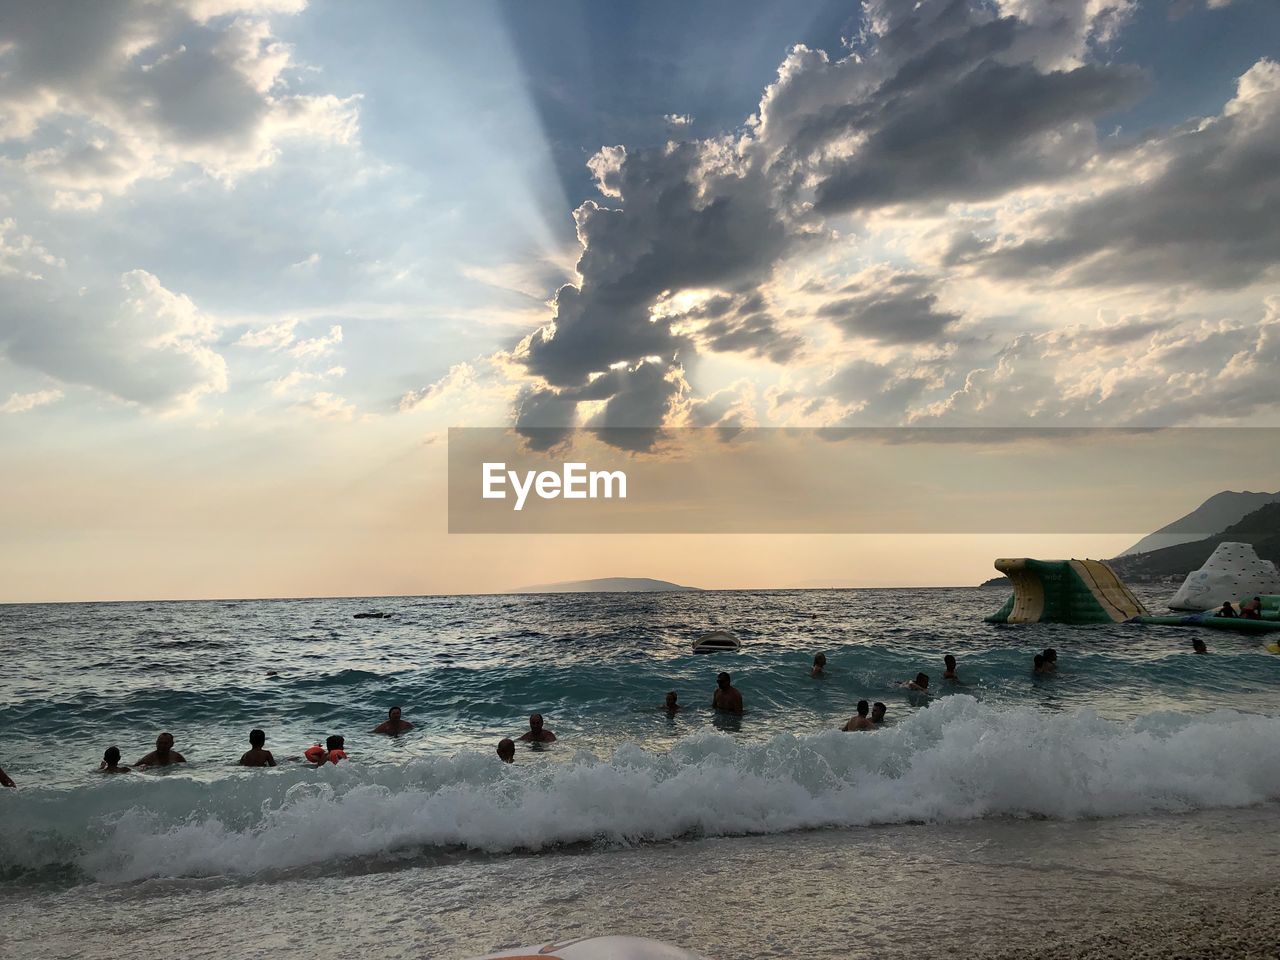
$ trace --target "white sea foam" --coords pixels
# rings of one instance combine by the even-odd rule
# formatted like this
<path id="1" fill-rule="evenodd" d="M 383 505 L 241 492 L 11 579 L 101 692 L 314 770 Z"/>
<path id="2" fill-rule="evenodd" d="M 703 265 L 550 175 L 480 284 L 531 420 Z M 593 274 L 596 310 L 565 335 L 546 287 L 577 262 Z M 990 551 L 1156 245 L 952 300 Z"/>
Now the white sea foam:
<path id="1" fill-rule="evenodd" d="M 347 766 L 238 772 L 211 783 L 183 777 L 123 777 L 71 791 L 22 790 L 0 797 L 0 867 L 10 874 L 69 865 L 106 883 L 169 876 L 247 875 L 363 856 L 385 856 L 450 846 L 495 853 L 581 842 L 631 843 L 687 836 L 775 833 L 799 829 L 916 821 L 950 821 L 992 816 L 1096 817 L 1249 805 L 1280 797 L 1280 719 L 1225 712 L 1195 717 L 1162 712 L 1124 723 L 1104 720 L 1091 713 L 1047 714 L 1031 708 L 999 709 L 956 695 L 875 733 L 781 734 L 764 744 L 741 744 L 719 733 L 690 737 L 662 754 L 623 744 L 608 761 L 558 745 L 567 759 L 523 754 L 512 767 L 480 753 L 390 767 Z"/>

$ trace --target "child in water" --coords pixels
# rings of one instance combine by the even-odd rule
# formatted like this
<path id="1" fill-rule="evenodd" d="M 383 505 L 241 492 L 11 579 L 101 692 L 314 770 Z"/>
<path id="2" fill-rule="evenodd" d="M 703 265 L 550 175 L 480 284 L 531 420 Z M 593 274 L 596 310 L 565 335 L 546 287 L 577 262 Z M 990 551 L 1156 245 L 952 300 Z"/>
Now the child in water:
<path id="1" fill-rule="evenodd" d="M 120 766 L 121 753 L 117 746 L 111 746 L 105 750 L 102 762 L 99 769 L 101 773 L 110 774 L 128 773 L 131 772 L 131 768 L 127 766 Z"/>
<path id="2" fill-rule="evenodd" d="M 265 732 L 260 729 L 253 729 L 249 735 L 249 741 L 251 745 L 251 749 L 243 754 L 238 762 L 242 766 L 260 767 L 264 766 L 275 767 L 276 763 L 271 752 L 265 749 Z"/>
<path id="3" fill-rule="evenodd" d="M 345 740 L 341 735 L 332 735 L 327 738 L 326 743 L 323 747 L 318 743 L 308 748 L 304 753 L 304 758 L 316 767 L 322 766 L 326 763 L 337 764 L 342 760 L 347 758 L 344 748 Z"/>

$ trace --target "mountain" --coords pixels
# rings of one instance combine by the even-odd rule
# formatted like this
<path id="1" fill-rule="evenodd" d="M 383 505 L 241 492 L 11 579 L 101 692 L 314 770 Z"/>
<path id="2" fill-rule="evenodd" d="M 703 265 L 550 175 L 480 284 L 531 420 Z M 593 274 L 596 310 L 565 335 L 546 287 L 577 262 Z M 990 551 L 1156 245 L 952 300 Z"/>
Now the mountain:
<path id="1" fill-rule="evenodd" d="M 588 592 L 592 593 L 613 592 L 688 592 L 697 591 L 702 588 L 686 586 L 666 581 L 648 578 L 607 577 L 603 578 L 527 586 L 511 591 L 515 593 L 571 593 Z"/>
<path id="2" fill-rule="evenodd" d="M 1223 491 L 1212 496 L 1190 513 L 1152 533 L 1121 553 L 1120 557 L 1153 552 L 1182 544 L 1195 543 L 1223 531 L 1269 503 L 1280 502 L 1280 493 L 1264 493 Z"/>
<path id="3" fill-rule="evenodd" d="M 1144 580 L 1184 577 L 1201 566 L 1221 542 L 1243 542 L 1252 544 L 1260 558 L 1280 564 L 1280 500 L 1263 505 L 1215 535 L 1138 554 L 1120 556 L 1110 562 L 1121 579 Z"/>

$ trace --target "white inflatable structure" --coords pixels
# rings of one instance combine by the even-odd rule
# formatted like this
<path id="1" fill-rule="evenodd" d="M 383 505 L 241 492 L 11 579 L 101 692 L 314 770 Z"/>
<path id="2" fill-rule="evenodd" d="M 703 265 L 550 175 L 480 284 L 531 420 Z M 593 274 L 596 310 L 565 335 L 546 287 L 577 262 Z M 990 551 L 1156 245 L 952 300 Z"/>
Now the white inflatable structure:
<path id="1" fill-rule="evenodd" d="M 1238 542 L 1222 542 L 1202 567 L 1188 575 L 1184 582 L 1169 602 L 1169 608 L 1177 610 L 1203 611 L 1219 608 L 1226 600 L 1233 603 L 1257 595 L 1280 593 L 1280 574 L 1274 564 L 1258 557 L 1252 545 Z"/>
<path id="2" fill-rule="evenodd" d="M 701 955 L 664 943 L 646 938 L 627 936 L 605 936 L 529 946 L 487 955 L 474 960 L 556 960 L 707 960 Z"/>

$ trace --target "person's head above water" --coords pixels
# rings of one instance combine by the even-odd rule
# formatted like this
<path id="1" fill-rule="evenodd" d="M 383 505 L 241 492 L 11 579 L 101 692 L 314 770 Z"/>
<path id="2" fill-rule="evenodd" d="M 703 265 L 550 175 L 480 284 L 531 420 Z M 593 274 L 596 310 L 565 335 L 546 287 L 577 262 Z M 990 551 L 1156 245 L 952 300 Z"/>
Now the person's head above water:
<path id="1" fill-rule="evenodd" d="M 157 737 L 156 744 L 156 753 L 163 755 L 169 753 L 172 749 L 174 745 L 174 738 L 172 734 L 168 732 L 163 732 Z"/>
<path id="2" fill-rule="evenodd" d="M 1199 637 L 1195 637 L 1192 641 L 1193 651 L 1196 653 L 1207 653 L 1207 648 L 1204 640 Z"/>
<path id="3" fill-rule="evenodd" d="M 876 702 L 872 705 L 871 718 L 874 722 L 882 722 L 885 716 L 887 708 L 883 702 Z"/>
<path id="4" fill-rule="evenodd" d="M 676 691 L 669 691 L 665 697 L 665 705 L 669 708 L 675 708 L 678 704 L 678 696 Z"/>
<path id="5" fill-rule="evenodd" d="M 944 664 L 949 671 L 954 671 L 956 666 L 956 658 L 952 655 L 948 654 L 944 656 Z"/>
<path id="6" fill-rule="evenodd" d="M 107 766 L 112 767 L 118 765 L 121 757 L 120 749 L 114 745 L 104 750 L 103 761 Z"/>
<path id="7" fill-rule="evenodd" d="M 826 665 L 826 656 L 822 652 L 815 655 L 813 662 L 815 666 L 821 667 Z"/>
<path id="8" fill-rule="evenodd" d="M 1045 659 L 1042 654 L 1036 654 L 1033 659 L 1033 667 L 1038 670 L 1044 667 Z"/>
<path id="9" fill-rule="evenodd" d="M 922 688 L 927 688 L 929 684 L 929 676 L 922 672 L 917 674 L 914 682 Z"/>
<path id="10" fill-rule="evenodd" d="M 864 700 L 860 700 L 857 704 L 856 709 L 857 714 L 861 717 L 865 717 L 868 715 L 870 708 L 868 701 Z"/>
<path id="11" fill-rule="evenodd" d="M 539 731 L 543 728 L 544 722 L 543 716 L 539 713 L 530 714 L 529 721 L 530 729 L 535 732 Z"/>
<path id="12" fill-rule="evenodd" d="M 1046 662 L 1051 663 L 1056 663 L 1057 655 L 1055 648 L 1046 648 L 1043 652 L 1043 657 Z"/>
<path id="13" fill-rule="evenodd" d="M 330 735 L 326 741 L 326 750 L 337 750 L 341 751 L 345 750 L 345 738 L 341 735 Z"/>
<path id="14" fill-rule="evenodd" d="M 264 746 L 266 737 L 264 731 L 260 729 L 252 729 L 249 734 L 249 741 L 252 748 L 260 749 Z"/>
<path id="15" fill-rule="evenodd" d="M 509 738 L 502 738 L 497 745 L 496 751 L 499 758 L 505 763 L 513 763 L 515 756 L 515 744 L 513 740 Z"/>
<path id="16" fill-rule="evenodd" d="M 396 705 L 391 707 L 388 711 L 388 719 L 393 722 L 397 722 L 401 719 L 402 711 L 400 706 Z"/>
<path id="17" fill-rule="evenodd" d="M 717 684 L 722 689 L 728 689 L 731 685 L 731 675 L 727 672 L 720 672 L 717 677 Z"/>

